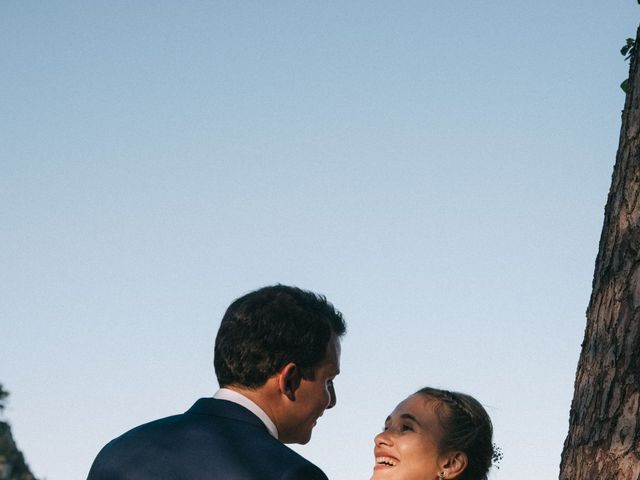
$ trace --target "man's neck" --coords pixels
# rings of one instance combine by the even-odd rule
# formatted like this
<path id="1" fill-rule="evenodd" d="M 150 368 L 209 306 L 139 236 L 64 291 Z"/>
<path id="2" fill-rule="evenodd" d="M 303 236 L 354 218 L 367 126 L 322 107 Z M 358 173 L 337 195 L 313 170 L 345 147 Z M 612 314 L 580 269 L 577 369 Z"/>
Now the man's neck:
<path id="1" fill-rule="evenodd" d="M 224 386 L 214 396 L 214 398 L 219 398 L 231 401 L 237 403 L 251 411 L 263 422 L 271 434 L 278 439 L 278 431 L 273 411 L 270 407 L 270 402 L 266 400 L 263 392 L 258 389 L 254 390 L 236 386 Z"/>

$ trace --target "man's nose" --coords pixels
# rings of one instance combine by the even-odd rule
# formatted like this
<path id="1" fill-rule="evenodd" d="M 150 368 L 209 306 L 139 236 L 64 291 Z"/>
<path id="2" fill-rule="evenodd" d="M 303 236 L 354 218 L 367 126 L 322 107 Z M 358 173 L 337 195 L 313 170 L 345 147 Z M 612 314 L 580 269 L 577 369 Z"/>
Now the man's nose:
<path id="1" fill-rule="evenodd" d="M 328 388 L 330 396 L 330 400 L 329 403 L 326 408 L 328 409 L 333 408 L 336 404 L 337 400 L 336 397 L 335 388 L 333 382 L 334 381 L 331 381 Z"/>

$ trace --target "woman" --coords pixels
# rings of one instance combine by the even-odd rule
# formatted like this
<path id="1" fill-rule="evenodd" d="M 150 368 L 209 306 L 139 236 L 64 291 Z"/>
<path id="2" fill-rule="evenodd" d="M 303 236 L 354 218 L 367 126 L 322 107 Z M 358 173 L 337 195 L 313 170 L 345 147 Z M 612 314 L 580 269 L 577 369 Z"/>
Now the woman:
<path id="1" fill-rule="evenodd" d="M 459 480 L 486 480 L 488 471 L 493 461 L 501 457 L 500 451 L 492 443 L 492 426 L 490 418 L 479 402 L 469 395 L 426 387 L 402 401 L 386 420 L 383 432 L 376 436 L 374 454 L 375 459 L 374 472 L 370 480 L 434 480 L 438 479 Z"/>

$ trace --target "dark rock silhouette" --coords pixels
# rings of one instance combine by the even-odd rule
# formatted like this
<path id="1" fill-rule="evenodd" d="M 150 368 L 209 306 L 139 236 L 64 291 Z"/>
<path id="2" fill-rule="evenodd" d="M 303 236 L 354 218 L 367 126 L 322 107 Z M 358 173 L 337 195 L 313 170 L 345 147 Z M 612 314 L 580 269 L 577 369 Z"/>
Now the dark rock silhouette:
<path id="1" fill-rule="evenodd" d="M 0 420 L 0 480 L 36 480 L 25 461 L 24 456 L 17 447 L 13 437 L 9 423 Z M 8 396 L 8 392 L 4 390 L 2 384 L 0 384 L 0 414 L 4 409 L 5 405 L 5 401 Z"/>

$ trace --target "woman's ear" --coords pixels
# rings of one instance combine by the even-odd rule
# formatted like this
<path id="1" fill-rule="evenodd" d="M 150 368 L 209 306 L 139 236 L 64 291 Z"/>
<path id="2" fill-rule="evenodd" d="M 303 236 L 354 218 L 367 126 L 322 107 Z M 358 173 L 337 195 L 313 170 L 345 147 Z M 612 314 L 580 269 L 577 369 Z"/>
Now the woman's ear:
<path id="1" fill-rule="evenodd" d="M 289 363 L 280 370 L 278 377 L 278 385 L 281 392 L 291 401 L 295 401 L 295 393 L 299 387 L 302 379 L 300 371 L 294 363 Z"/>
<path id="2" fill-rule="evenodd" d="M 466 468 L 468 464 L 468 458 L 466 453 L 457 451 L 459 452 L 452 452 L 442 456 L 440 463 L 441 471 L 440 478 L 451 480 L 460 476 Z"/>

